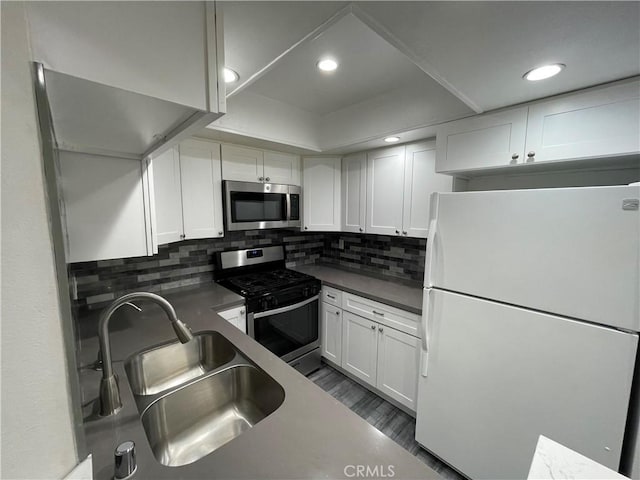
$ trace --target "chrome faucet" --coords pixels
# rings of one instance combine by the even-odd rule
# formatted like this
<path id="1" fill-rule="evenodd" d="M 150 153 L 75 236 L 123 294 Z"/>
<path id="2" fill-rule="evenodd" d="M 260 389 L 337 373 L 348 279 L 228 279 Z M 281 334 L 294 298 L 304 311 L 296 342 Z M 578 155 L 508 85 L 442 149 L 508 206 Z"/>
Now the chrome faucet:
<path id="1" fill-rule="evenodd" d="M 137 292 L 135 293 L 127 294 L 117 299 L 102 313 L 99 324 L 99 338 L 101 357 L 103 361 L 103 375 L 100 386 L 100 416 L 108 416 L 117 413 L 122 406 L 118 384 L 118 380 L 113 370 L 108 329 L 109 322 L 115 311 L 123 305 L 127 304 L 141 310 L 131 302 L 137 300 L 149 300 L 159 305 L 167 315 L 179 340 L 183 343 L 190 341 L 193 337 L 190 329 L 186 324 L 179 320 L 173 307 L 166 299 L 156 294 L 145 292 Z"/>

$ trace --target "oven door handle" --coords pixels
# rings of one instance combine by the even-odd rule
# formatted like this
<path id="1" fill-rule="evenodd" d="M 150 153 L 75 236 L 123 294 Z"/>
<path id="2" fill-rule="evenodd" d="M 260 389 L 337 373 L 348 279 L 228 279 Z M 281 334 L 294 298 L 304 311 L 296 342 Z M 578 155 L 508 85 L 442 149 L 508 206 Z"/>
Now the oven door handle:
<path id="1" fill-rule="evenodd" d="M 289 312 L 306 305 L 314 301 L 319 300 L 319 295 L 315 296 L 298 303 L 291 305 L 272 310 L 261 312 L 254 313 L 253 318 L 256 319 L 277 314 Z"/>

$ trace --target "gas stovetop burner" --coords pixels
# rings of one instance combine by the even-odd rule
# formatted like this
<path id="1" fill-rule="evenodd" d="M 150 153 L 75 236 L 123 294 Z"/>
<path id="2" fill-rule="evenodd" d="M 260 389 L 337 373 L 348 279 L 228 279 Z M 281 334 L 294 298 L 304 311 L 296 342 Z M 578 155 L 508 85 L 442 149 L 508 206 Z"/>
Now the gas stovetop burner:
<path id="1" fill-rule="evenodd" d="M 268 292 L 272 293 L 280 289 L 289 287 L 303 282 L 313 280 L 308 275 L 285 269 L 280 269 L 276 270 L 259 272 L 239 275 L 231 277 L 222 282 L 243 294 L 253 296 Z"/>

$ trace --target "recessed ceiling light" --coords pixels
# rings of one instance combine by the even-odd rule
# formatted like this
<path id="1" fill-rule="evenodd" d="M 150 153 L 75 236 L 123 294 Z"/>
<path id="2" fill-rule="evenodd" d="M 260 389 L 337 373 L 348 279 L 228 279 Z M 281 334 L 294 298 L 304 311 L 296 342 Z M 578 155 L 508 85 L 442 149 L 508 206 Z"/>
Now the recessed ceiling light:
<path id="1" fill-rule="evenodd" d="M 535 68 L 524 74 L 523 78 L 530 81 L 536 81 L 546 79 L 556 75 L 565 68 L 565 64 L 561 64 L 556 64 L 546 65 L 539 67 Z"/>
<path id="2" fill-rule="evenodd" d="M 337 70 L 338 64 L 335 60 L 331 59 L 322 59 L 324 60 L 320 60 L 317 64 L 317 66 L 321 71 L 330 72 Z"/>
<path id="3" fill-rule="evenodd" d="M 394 143 L 399 141 L 400 139 L 399 137 L 395 136 L 389 136 L 384 139 L 385 142 L 390 143 Z"/>
<path id="4" fill-rule="evenodd" d="M 239 75 L 234 71 L 226 67 L 224 69 L 224 77 L 225 83 L 233 83 L 239 80 Z"/>

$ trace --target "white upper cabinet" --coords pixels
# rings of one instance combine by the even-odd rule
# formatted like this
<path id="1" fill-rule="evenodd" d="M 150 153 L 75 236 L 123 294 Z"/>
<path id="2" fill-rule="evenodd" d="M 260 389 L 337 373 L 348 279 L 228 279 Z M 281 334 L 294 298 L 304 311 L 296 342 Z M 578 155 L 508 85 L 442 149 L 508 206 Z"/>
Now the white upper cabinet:
<path id="1" fill-rule="evenodd" d="M 308 231 L 341 231 L 341 210 L 340 206 L 341 196 L 341 159 L 337 157 L 305 157 L 303 161 L 303 230 Z"/>
<path id="2" fill-rule="evenodd" d="M 511 165 L 516 165 L 523 162 L 527 121 L 527 106 L 517 109 L 469 118 L 446 124 L 438 128 L 437 135 L 437 154 L 436 171 L 442 172 L 469 171 L 486 168 L 504 167 Z"/>
<path id="3" fill-rule="evenodd" d="M 405 146 L 398 146 L 375 151 L 367 153 L 367 197 L 366 220 L 366 232 L 374 234 L 395 235 L 401 234 L 402 228 L 402 219 L 404 176 Z"/>
<path id="4" fill-rule="evenodd" d="M 403 211 L 403 236 L 427 238 L 430 213 L 430 199 L 433 192 L 451 192 L 453 179 L 451 176 L 435 173 L 436 153 L 436 146 L 434 141 L 415 144 L 406 146 L 405 162 L 404 204 Z"/>
<path id="5" fill-rule="evenodd" d="M 595 158 L 635 154 L 640 151 L 640 81 L 635 81 L 532 105 L 529 108 L 526 144 L 527 162 L 540 162 Z"/>
<path id="6" fill-rule="evenodd" d="M 71 263 L 148 255 L 148 250 L 143 185 L 143 175 L 140 161 L 136 160 L 104 157 L 79 153 L 59 152 L 60 175 L 59 179 L 67 238 L 67 262 Z"/>
<path id="7" fill-rule="evenodd" d="M 366 152 L 360 152 L 343 157 L 342 162 L 342 231 L 348 232 L 365 233 L 366 218 L 367 180 L 367 156 Z"/>
<path id="8" fill-rule="evenodd" d="M 264 167 L 264 152 L 259 150 L 241 146 L 222 144 L 222 175 L 224 180 L 230 180 L 254 182 L 264 182 L 264 177 L 263 171 Z"/>
<path id="9" fill-rule="evenodd" d="M 263 173 L 265 182 L 277 184 L 300 185 L 300 157 L 296 155 L 269 151 L 264 151 L 264 169 Z"/>
<path id="10" fill-rule="evenodd" d="M 436 168 L 438 172 L 457 173 L 508 168 L 517 168 L 521 165 L 549 162 L 562 162 L 636 155 L 640 150 L 640 81 L 634 80 L 565 95 L 514 109 L 468 118 L 442 125 L 437 131 L 437 157 Z"/>
<path id="11" fill-rule="evenodd" d="M 216 26 L 215 2 L 33 2 L 28 5 L 28 12 L 34 60 L 44 64 L 46 68 L 107 85 L 208 111 L 225 111 L 217 101 L 224 103 L 224 82 L 217 82 L 218 63 L 224 65 L 222 25 L 219 20 Z"/>
<path id="12" fill-rule="evenodd" d="M 222 174 L 224 180 L 271 183 L 278 184 L 300 185 L 300 156 L 270 151 L 265 151 L 243 146 L 222 144 Z"/>
<path id="13" fill-rule="evenodd" d="M 180 144 L 180 169 L 182 185 L 182 196 L 184 235 L 185 239 L 222 237 L 224 233 L 223 224 L 220 145 L 216 143 L 189 139 Z"/>
<path id="14" fill-rule="evenodd" d="M 156 246 L 184 239 L 223 237 L 222 196 L 220 151 L 220 144 L 207 141 L 190 139 L 183 141 L 180 145 L 151 160 L 152 172 L 152 194 L 153 228 Z"/>
<path id="15" fill-rule="evenodd" d="M 180 163 L 179 149 L 177 145 L 151 161 L 153 185 L 153 199 L 152 203 L 155 219 L 155 237 L 158 245 L 165 244 L 181 240 L 184 232 L 183 227 L 183 220 Z"/>

